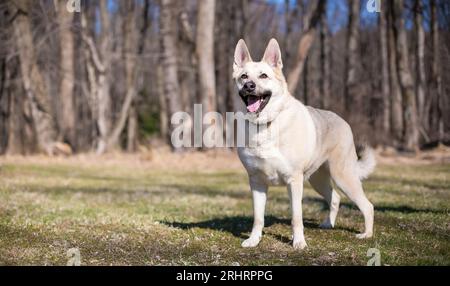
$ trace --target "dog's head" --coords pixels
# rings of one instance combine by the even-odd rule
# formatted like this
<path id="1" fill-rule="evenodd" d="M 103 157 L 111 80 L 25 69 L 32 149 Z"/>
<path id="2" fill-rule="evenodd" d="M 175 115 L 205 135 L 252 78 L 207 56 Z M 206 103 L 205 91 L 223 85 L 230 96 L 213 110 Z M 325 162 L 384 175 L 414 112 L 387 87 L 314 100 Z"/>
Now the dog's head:
<path id="1" fill-rule="evenodd" d="M 282 62 L 280 47 L 275 39 L 271 39 L 265 51 L 263 58 L 260 62 L 254 62 L 251 57 L 244 40 L 240 39 L 238 43 L 234 54 L 233 77 L 236 82 L 239 92 L 239 94 L 246 106 L 248 113 L 259 115 L 264 112 L 270 112 L 287 92 L 287 84 L 282 72 L 283 63 Z"/>

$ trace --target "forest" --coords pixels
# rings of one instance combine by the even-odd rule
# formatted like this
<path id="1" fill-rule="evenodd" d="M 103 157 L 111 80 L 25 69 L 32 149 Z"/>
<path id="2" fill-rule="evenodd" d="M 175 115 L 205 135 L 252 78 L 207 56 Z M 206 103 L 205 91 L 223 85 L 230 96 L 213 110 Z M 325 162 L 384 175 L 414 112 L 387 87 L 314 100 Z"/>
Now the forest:
<path id="1" fill-rule="evenodd" d="M 283 53 L 284 71 L 292 94 L 305 104 L 336 112 L 351 124 L 356 138 L 374 146 L 391 147 L 399 151 L 412 152 L 450 142 L 450 64 L 450 2 L 443 0 L 349 1 L 343 0 L 132 0 L 128 1 L 108 0 L 3 0 L 0 6 L 0 154 L 70 154 L 88 152 L 100 154 L 113 150 L 133 152 L 156 145 L 170 144 L 171 115 L 178 111 L 192 113 L 194 104 L 201 103 L 205 111 L 232 112 L 241 102 L 232 78 L 233 53 L 238 39 L 244 39 L 255 58 L 260 58 L 270 38 L 277 38 Z"/>

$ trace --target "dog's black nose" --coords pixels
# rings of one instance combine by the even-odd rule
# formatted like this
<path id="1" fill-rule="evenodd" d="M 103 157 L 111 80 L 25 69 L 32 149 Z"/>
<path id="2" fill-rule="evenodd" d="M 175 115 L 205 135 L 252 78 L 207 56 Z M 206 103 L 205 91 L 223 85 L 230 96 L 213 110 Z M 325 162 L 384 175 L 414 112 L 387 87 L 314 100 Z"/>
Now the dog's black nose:
<path id="1" fill-rule="evenodd" d="M 243 87 L 243 89 L 247 92 L 251 92 L 255 91 L 256 85 L 253 81 L 251 81 L 246 83 L 245 83 Z"/>

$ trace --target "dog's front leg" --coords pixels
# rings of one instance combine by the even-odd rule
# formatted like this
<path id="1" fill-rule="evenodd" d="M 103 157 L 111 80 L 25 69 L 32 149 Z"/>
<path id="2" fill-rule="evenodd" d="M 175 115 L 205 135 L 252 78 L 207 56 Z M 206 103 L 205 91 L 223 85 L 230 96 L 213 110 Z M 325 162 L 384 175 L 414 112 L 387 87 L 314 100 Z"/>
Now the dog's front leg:
<path id="1" fill-rule="evenodd" d="M 301 174 L 297 180 L 295 180 L 288 184 L 288 190 L 291 202 L 292 219 L 293 241 L 293 247 L 296 249 L 304 249 L 307 245 L 304 236 L 304 231 L 302 213 L 302 207 L 303 185 L 303 174 Z"/>
<path id="2" fill-rule="evenodd" d="M 268 188 L 266 184 L 261 183 L 254 180 L 250 179 L 250 185 L 252 193 L 253 201 L 253 207 L 254 219 L 252 231 L 250 237 L 242 243 L 242 247 L 256 247 L 259 243 L 261 239 L 262 235 L 262 231 L 264 226 L 264 217 L 265 209 L 267 194 L 267 190 Z"/>

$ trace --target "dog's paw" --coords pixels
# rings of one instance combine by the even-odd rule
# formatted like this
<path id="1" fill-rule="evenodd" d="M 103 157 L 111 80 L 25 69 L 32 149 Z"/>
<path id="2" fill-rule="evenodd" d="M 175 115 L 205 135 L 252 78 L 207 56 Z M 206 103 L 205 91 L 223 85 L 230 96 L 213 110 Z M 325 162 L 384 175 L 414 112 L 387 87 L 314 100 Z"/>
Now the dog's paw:
<path id="1" fill-rule="evenodd" d="M 300 239 L 298 240 L 294 239 L 293 244 L 293 248 L 297 250 L 302 250 L 306 248 L 307 246 L 307 244 L 305 240 L 304 239 Z"/>
<path id="2" fill-rule="evenodd" d="M 242 242 L 241 246 L 245 248 L 248 248 L 255 247 L 259 244 L 260 240 L 260 238 L 257 238 L 251 237 Z"/>
<path id="3" fill-rule="evenodd" d="M 360 233 L 362 234 L 358 234 L 357 233 L 356 238 L 361 239 L 371 238 L 372 237 L 372 233 Z"/>
<path id="4" fill-rule="evenodd" d="M 320 224 L 319 227 L 319 228 L 324 229 L 330 229 L 334 228 L 334 227 L 328 219 L 327 220 Z"/>

